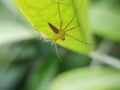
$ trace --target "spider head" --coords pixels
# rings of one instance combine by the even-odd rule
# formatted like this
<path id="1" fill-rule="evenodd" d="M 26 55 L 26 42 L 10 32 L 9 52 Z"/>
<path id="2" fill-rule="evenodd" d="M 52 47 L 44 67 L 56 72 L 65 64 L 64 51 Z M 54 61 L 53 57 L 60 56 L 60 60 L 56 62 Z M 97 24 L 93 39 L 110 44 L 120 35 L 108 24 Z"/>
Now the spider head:
<path id="1" fill-rule="evenodd" d="M 58 38 L 62 40 L 65 40 L 65 32 L 61 31 L 59 31 Z"/>

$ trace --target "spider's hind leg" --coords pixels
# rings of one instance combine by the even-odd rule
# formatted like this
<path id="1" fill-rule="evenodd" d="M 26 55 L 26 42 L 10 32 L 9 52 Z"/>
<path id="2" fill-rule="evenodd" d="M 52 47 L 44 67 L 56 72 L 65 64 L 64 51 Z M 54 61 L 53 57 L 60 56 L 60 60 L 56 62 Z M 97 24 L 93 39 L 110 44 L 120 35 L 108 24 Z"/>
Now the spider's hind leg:
<path id="1" fill-rule="evenodd" d="M 92 45 L 92 44 L 85 41 L 79 39 L 71 35 L 67 34 L 65 35 L 73 39 L 82 43 L 86 45 Z"/>

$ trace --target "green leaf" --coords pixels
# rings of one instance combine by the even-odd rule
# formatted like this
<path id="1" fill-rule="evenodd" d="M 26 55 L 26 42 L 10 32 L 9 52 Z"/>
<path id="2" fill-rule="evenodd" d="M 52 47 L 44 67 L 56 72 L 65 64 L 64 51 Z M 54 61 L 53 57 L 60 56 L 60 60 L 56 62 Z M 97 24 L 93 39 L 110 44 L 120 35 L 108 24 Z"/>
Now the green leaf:
<path id="1" fill-rule="evenodd" d="M 23 77 L 23 76 L 26 71 L 27 66 L 28 68 L 28 64 L 27 64 L 24 66 L 19 63 L 18 67 L 17 65 L 9 67 L 8 66 L 8 70 L 7 70 L 3 68 L 2 69 L 4 70 L 1 71 L 0 69 L 0 90 L 12 90 L 16 87 L 14 86 L 18 87 L 17 86 Z"/>
<path id="2" fill-rule="evenodd" d="M 29 77 L 27 81 L 27 86 L 25 90 L 46 90 L 47 87 L 50 82 L 55 75 L 56 75 L 58 68 L 59 64 L 58 66 L 58 60 L 57 62 L 56 58 L 52 58 L 50 57 L 48 58 L 47 59 L 43 64 L 44 65 L 41 64 L 34 68 L 34 69 Z M 51 58 L 51 61 L 50 59 Z"/>
<path id="3" fill-rule="evenodd" d="M 1 24 L 0 27 L 0 45 L 5 45 L 5 44 L 17 42 L 25 40 L 37 39 L 39 36 L 34 32 L 30 29 L 28 28 L 23 27 L 23 26 L 16 23 L 8 22 L 7 23 L 5 22 Z M 7 24 L 7 28 L 6 26 Z"/>
<path id="4" fill-rule="evenodd" d="M 87 10 L 88 12 L 88 0 L 46 0 L 48 1 L 42 0 L 17 0 L 17 3 L 20 8 L 20 9 L 26 17 L 31 23 L 34 28 L 42 33 L 49 38 L 53 38 L 54 34 L 54 33 L 50 28 L 48 25 L 48 23 L 50 23 L 54 25 L 55 27 L 60 28 L 60 14 L 58 12 L 58 3 L 56 2 L 59 2 L 61 14 L 62 18 L 63 26 L 64 27 L 68 24 L 74 15 L 75 15 L 75 19 L 73 21 L 70 25 L 69 28 L 79 25 L 79 27 L 74 30 L 72 30 L 68 32 L 67 33 L 76 38 L 80 40 L 88 43 L 92 43 L 92 41 L 90 29 L 88 23 Z M 66 36 L 65 41 L 59 40 L 58 39 L 56 43 L 64 47 L 72 50 L 75 51 L 85 53 L 89 53 L 87 52 L 91 51 L 91 46 L 93 45 L 84 44 L 86 43 L 81 43 L 81 42 L 70 37 Z M 76 12 L 76 16 L 75 14 Z"/>
<path id="5" fill-rule="evenodd" d="M 78 69 L 69 71 L 62 74 L 57 77 L 56 78 L 51 84 L 48 90 L 120 90 L 120 72 L 116 70 L 109 68 L 85 68 L 81 69 Z"/>
<path id="6" fill-rule="evenodd" d="M 89 17 L 91 17 L 91 21 L 92 29 L 94 33 L 105 38 L 108 38 L 115 41 L 119 41 L 120 43 L 120 34 L 119 36 L 120 30 L 120 17 L 119 8 L 118 10 L 114 8 L 113 9 L 113 5 L 111 6 L 108 4 L 108 5 L 106 4 L 109 3 L 109 0 L 107 2 L 107 3 L 104 3 L 104 0 L 103 3 L 99 4 L 92 4 L 90 11 L 91 16 Z"/>

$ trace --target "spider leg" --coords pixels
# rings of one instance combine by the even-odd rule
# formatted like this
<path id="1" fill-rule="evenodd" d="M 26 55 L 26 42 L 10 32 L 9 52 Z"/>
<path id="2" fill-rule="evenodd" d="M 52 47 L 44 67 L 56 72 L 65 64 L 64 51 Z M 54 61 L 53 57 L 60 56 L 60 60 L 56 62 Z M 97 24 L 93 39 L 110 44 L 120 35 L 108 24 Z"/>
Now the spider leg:
<path id="1" fill-rule="evenodd" d="M 55 2 L 58 2 L 64 4 L 69 4 L 69 2 L 67 2 L 59 0 L 55 0 Z"/>
<path id="2" fill-rule="evenodd" d="M 62 30 L 62 17 L 60 8 L 60 4 L 59 0 L 57 2 L 58 7 L 58 11 L 60 19 L 60 30 Z"/>
<path id="3" fill-rule="evenodd" d="M 59 54 L 58 52 L 58 48 L 56 43 L 53 43 L 55 47 L 56 54 L 62 64 L 62 59 Z"/>
<path id="4" fill-rule="evenodd" d="M 35 28 L 33 27 L 38 34 L 39 37 L 37 37 L 41 40 L 48 42 L 51 40 L 45 36 L 41 33 Z"/>
<path id="5" fill-rule="evenodd" d="M 71 37 L 73 39 L 78 41 L 87 45 L 93 45 L 91 44 L 86 42 L 78 39 L 79 38 L 76 38 L 68 34 L 66 34 L 66 36 Z"/>
<path id="6" fill-rule="evenodd" d="M 77 26 L 75 26 L 71 28 L 65 30 L 64 32 L 67 32 L 75 29 L 79 27 L 79 25 Z"/>
<path id="7" fill-rule="evenodd" d="M 65 29 L 68 28 L 68 26 L 72 23 L 75 18 L 77 11 L 75 9 L 75 13 L 72 18 L 68 23 L 63 29 L 63 30 L 67 30 Z"/>

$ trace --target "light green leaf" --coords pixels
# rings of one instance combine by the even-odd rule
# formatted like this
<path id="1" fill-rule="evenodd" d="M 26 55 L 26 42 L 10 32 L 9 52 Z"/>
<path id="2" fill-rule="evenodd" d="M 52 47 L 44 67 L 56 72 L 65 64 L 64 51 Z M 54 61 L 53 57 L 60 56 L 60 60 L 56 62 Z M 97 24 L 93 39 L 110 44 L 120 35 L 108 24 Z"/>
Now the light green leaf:
<path id="1" fill-rule="evenodd" d="M 25 40 L 36 39 L 39 37 L 37 33 L 33 32 L 31 29 L 27 28 L 24 27 L 16 23 L 11 22 L 7 22 L 6 24 L 6 22 L 2 22 L 2 24 L 0 24 L 0 45 L 5 45 L 5 44 L 17 42 Z"/>
<path id="2" fill-rule="evenodd" d="M 60 75 L 54 79 L 50 86 L 48 90 L 120 90 L 120 72 L 116 70 L 109 68 L 84 68 L 82 69 L 77 69 L 66 72 Z"/>
<path id="3" fill-rule="evenodd" d="M 63 24 L 63 27 L 65 27 L 70 21 L 75 14 L 75 19 L 73 21 L 69 26 L 68 28 L 70 28 L 79 25 L 79 27 L 75 29 L 68 32 L 66 33 L 80 40 L 88 43 L 92 43 L 91 35 L 90 30 L 88 23 L 87 10 L 88 12 L 88 0 L 46 0 L 17 0 L 17 3 L 23 13 L 26 17 L 31 23 L 35 29 L 36 29 L 42 33 L 49 38 L 52 38 L 54 36 L 54 32 L 52 31 L 48 25 L 48 23 L 50 23 L 54 25 L 55 27 L 60 28 L 60 15 L 58 7 L 58 3 L 56 2 L 59 2 L 61 15 Z M 93 45 L 84 44 L 86 43 L 81 43 L 81 42 L 70 37 L 66 36 L 65 40 L 64 41 L 60 40 L 57 40 L 57 42 L 58 44 L 74 51 L 85 53 L 89 53 L 87 52 L 91 51 L 91 46 Z"/>
<path id="4" fill-rule="evenodd" d="M 108 5 L 103 1 L 102 5 L 101 3 L 99 4 L 92 4 L 91 6 L 90 13 L 91 21 L 92 29 L 94 33 L 105 38 L 108 38 L 115 41 L 119 41 L 120 43 L 120 34 L 119 36 L 120 30 L 120 15 L 119 10 L 113 8 L 112 6 Z M 109 3 L 109 0 L 106 1 Z"/>

